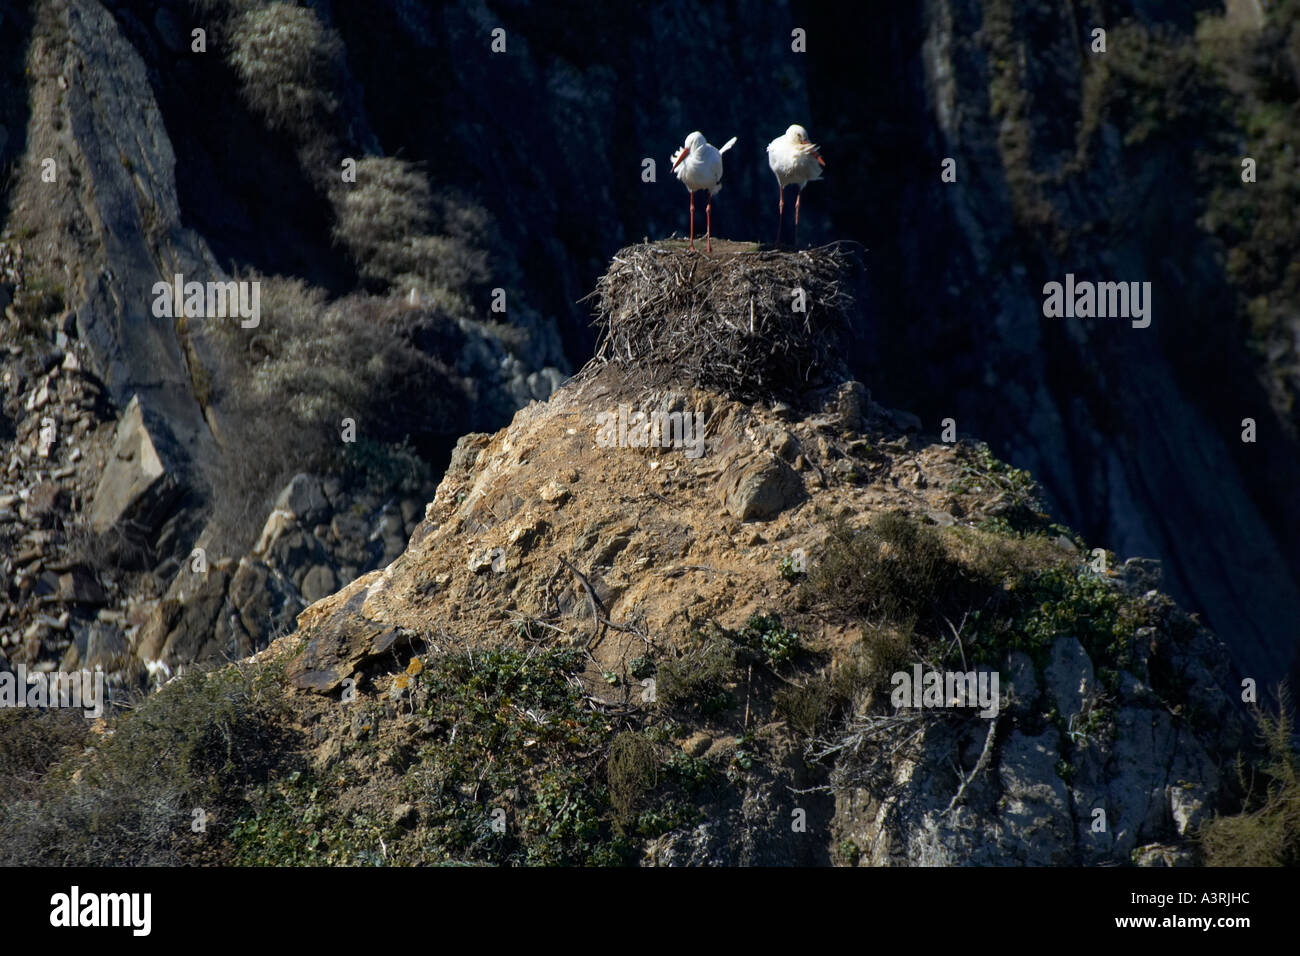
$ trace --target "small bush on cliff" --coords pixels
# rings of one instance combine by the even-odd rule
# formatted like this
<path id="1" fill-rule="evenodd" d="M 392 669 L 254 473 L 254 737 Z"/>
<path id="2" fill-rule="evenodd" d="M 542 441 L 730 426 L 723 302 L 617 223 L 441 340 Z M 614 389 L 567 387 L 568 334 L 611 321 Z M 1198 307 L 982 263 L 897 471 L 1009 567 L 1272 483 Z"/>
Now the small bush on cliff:
<path id="1" fill-rule="evenodd" d="M 1043 512 L 1040 493 L 1037 483 L 1027 471 L 1015 468 L 996 458 L 987 444 L 982 442 L 971 444 L 964 442 L 957 446 L 957 459 L 959 463 L 959 477 L 949 484 L 948 490 L 955 494 L 969 494 L 994 497 L 988 508 L 991 514 L 990 520 L 995 530 L 1023 533 L 1045 531 L 1050 525 L 1050 518 Z"/>
<path id="2" fill-rule="evenodd" d="M 261 781 L 285 744 L 278 722 L 283 706 L 277 669 L 239 665 L 208 672 L 192 672 L 170 683 L 113 724 L 113 734 L 91 738 L 95 749 L 87 755 L 68 751 L 30 790 L 0 804 L 0 863 L 17 864 L 103 866 L 199 862 L 216 852 L 215 822 L 212 833 L 196 833 L 191 826 L 197 808 L 216 821 L 224 818 L 241 798 L 244 788 Z M 55 740 L 44 748 L 52 753 Z"/>
<path id="3" fill-rule="evenodd" d="M 1121 669 L 1131 666 L 1133 633 L 1148 620 L 1142 604 L 1117 587 L 1108 575 L 1097 574 L 1078 561 L 1077 554 L 1041 535 L 997 534 L 970 528 L 941 529 L 919 524 L 902 514 L 876 515 L 865 529 L 855 529 L 843 524 L 832 527 L 825 548 L 800 591 L 802 604 L 830 613 L 844 623 L 859 622 L 863 633 L 859 662 L 852 670 L 852 687 L 833 694 L 821 687 L 783 696 L 784 713 L 805 726 L 817 722 L 863 692 L 883 692 L 892 673 L 922 659 L 938 666 L 1000 665 L 1010 651 L 1026 651 L 1041 667 L 1058 637 L 1077 637 L 1093 661 L 1100 681 L 1113 690 Z"/>
<path id="4" fill-rule="evenodd" d="M 425 858 L 563 865 L 624 862 L 629 847 L 614 834 L 609 789 L 592 775 L 582 756 L 606 753 L 616 737 L 609 721 L 586 706 L 570 679 L 582 670 L 583 660 L 578 652 L 563 650 L 532 653 L 501 651 L 437 657 L 429 662 L 418 678 L 432 732 L 410 777 L 414 796 L 419 798 L 424 818 L 420 840 Z M 503 828 L 492 826 L 495 812 L 509 824 Z"/>
<path id="5" fill-rule="evenodd" d="M 797 731 L 809 737 L 817 733 L 832 714 L 835 704 L 830 680 L 820 676 L 814 676 L 801 685 L 782 687 L 775 692 L 773 700 L 775 714 L 785 720 Z"/>
<path id="6" fill-rule="evenodd" d="M 488 227 L 486 215 L 478 206 L 433 195 L 427 177 L 413 163 L 390 157 L 365 157 L 358 162 L 356 183 L 343 185 L 337 195 L 335 237 L 351 254 L 361 274 L 375 291 L 392 290 L 404 295 L 414 290 L 451 314 L 467 316 L 472 312 L 467 296 L 469 288 L 484 283 L 489 277 L 486 253 L 479 245 Z"/>
<path id="7" fill-rule="evenodd" d="M 1226 18 L 1204 17 L 1197 33 L 1203 56 L 1222 76 L 1235 128 L 1224 139 L 1223 147 L 1207 158 L 1210 186 L 1203 226 L 1223 243 L 1225 272 L 1237 295 L 1237 315 L 1250 346 L 1262 363 L 1263 378 L 1272 402 L 1293 435 L 1300 431 L 1300 377 L 1292 360 L 1296 304 L 1300 299 L 1300 232 L 1295 227 L 1295 210 L 1300 204 L 1300 182 L 1294 174 L 1295 157 L 1300 145 L 1300 4 L 1271 4 L 1260 30 Z M 1236 146 L 1238 140 L 1250 144 L 1246 154 L 1255 162 L 1256 180 L 1248 185 L 1241 180 L 1243 158 Z"/>
<path id="8" fill-rule="evenodd" d="M 70 709 L 39 710 L 38 709 L 0 709 L 0 806 L 35 792 L 44 776 L 72 749 L 76 751 L 83 746 L 88 734 L 89 724 L 80 710 Z"/>
<path id="9" fill-rule="evenodd" d="M 658 782 L 658 760 L 653 742 L 643 735 L 635 732 L 624 732 L 615 737 L 611 745 L 607 768 L 610 797 L 618 827 L 623 831 L 631 825 L 646 796 Z"/>
<path id="10" fill-rule="evenodd" d="M 395 482 L 394 487 L 422 482 L 428 473 L 403 443 L 422 429 L 421 439 L 468 417 L 474 385 L 436 356 L 421 349 L 416 339 L 451 322 L 446 318 L 373 296 L 351 296 L 328 303 L 324 293 L 296 279 L 261 278 L 262 316 L 258 328 L 244 330 L 236 322 L 213 325 L 221 344 L 221 386 L 217 396 L 226 412 L 219 439 L 230 450 L 210 472 L 219 542 L 233 552 L 250 547 L 266 516 L 270 499 L 292 475 L 302 471 L 344 471 L 370 483 Z M 356 443 L 343 444 L 339 437 L 344 417 L 356 422 Z M 248 448 L 259 449 L 255 456 L 240 452 Z"/>
<path id="11" fill-rule="evenodd" d="M 1240 782 L 1247 793 L 1245 810 L 1240 815 L 1218 816 L 1204 824 L 1198 834 L 1209 866 L 1300 866 L 1300 759 L 1293 748 L 1289 694 L 1279 693 L 1280 705 L 1278 715 L 1274 718 L 1260 709 L 1255 715 L 1266 756 L 1258 768 L 1259 778 L 1252 779 L 1244 765 L 1239 767 Z"/>
<path id="12" fill-rule="evenodd" d="M 756 655 L 763 662 L 772 667 L 777 667 L 794 659 L 803 648 L 798 633 L 784 625 L 779 615 L 754 614 L 734 637 L 736 642 Z"/>
<path id="13" fill-rule="evenodd" d="M 971 634 L 966 650 L 978 660 L 994 663 L 1008 650 L 1023 650 L 1042 663 L 1057 637 L 1068 634 L 1078 639 L 1098 667 L 1111 673 L 1129 664 L 1131 638 L 1140 622 L 1131 601 L 1104 577 L 1085 568 L 1055 567 L 1025 573 L 1013 582 L 1008 601 L 995 611 L 974 610 L 970 616 Z"/>
<path id="14" fill-rule="evenodd" d="M 670 708 L 697 711 L 706 716 L 725 710 L 735 702 L 726 685 L 733 675 L 736 664 L 736 649 L 719 627 L 709 626 L 696 632 L 686 650 L 677 656 L 661 661 L 658 666 L 657 695 L 660 702 Z"/>
<path id="15" fill-rule="evenodd" d="M 422 741 L 404 780 L 405 791 L 418 808 L 418 820 L 409 834 L 388 834 L 387 862 L 473 862 L 544 865 L 622 864 L 634 858 L 637 838 L 655 835 L 696 817 L 686 797 L 708 784 L 709 774 L 661 749 L 632 717 L 615 718 L 590 707 L 578 680 L 586 661 L 581 651 L 531 649 L 432 655 L 419 672 L 415 700 L 423 721 Z M 292 825 L 282 849 L 287 860 L 349 859 L 379 849 L 377 837 L 370 847 L 348 835 L 347 818 L 336 807 L 322 806 L 313 824 L 303 826 L 301 809 L 311 806 L 311 786 L 299 785 L 288 790 L 289 805 L 261 810 L 258 817 Z M 303 852 L 314 833 L 326 833 L 330 839 L 317 839 L 311 854 Z M 260 840 L 245 840 L 246 852 L 260 853 Z M 342 848 L 343 857 L 328 856 Z"/>
<path id="16" fill-rule="evenodd" d="M 15 294 L 12 306 L 13 313 L 16 319 L 16 328 L 9 332 L 19 342 L 25 338 L 44 340 L 49 337 L 49 321 L 63 309 L 66 299 L 66 288 L 52 279 L 29 279 L 24 287 Z"/>
<path id="17" fill-rule="evenodd" d="M 343 45 L 338 36 L 323 24 L 312 9 L 278 1 L 259 9 L 249 9 L 237 14 L 230 25 L 231 45 L 230 62 L 241 80 L 244 96 L 252 109 L 264 117 L 270 126 L 307 139 L 338 109 L 338 90 L 342 69 Z"/>
<path id="18" fill-rule="evenodd" d="M 963 575 L 963 569 L 951 559 L 937 530 L 919 524 L 901 513 L 885 513 L 874 516 L 866 529 L 855 529 L 842 522 L 831 526 L 823 555 L 814 565 L 802 589 L 802 598 L 853 618 L 892 623 L 935 617 L 948 601 L 954 585 Z"/>

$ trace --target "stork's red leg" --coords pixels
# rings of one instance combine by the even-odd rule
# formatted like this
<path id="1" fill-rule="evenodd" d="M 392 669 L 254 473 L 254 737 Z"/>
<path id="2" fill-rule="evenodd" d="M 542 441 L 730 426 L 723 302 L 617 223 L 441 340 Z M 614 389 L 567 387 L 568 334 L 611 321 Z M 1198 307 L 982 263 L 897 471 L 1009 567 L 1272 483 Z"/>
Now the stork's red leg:
<path id="1" fill-rule="evenodd" d="M 690 237 L 689 248 L 694 251 L 693 238 L 694 214 L 694 193 L 693 189 L 690 193 Z"/>
<path id="2" fill-rule="evenodd" d="M 780 242 L 781 230 L 783 222 L 784 206 L 784 187 L 779 187 L 780 189 L 779 207 L 778 226 L 778 230 L 776 242 L 777 247 L 779 248 Z"/>
<path id="3" fill-rule="evenodd" d="M 802 187 L 801 187 L 796 197 L 794 231 L 794 245 L 797 250 L 797 228 L 799 216 L 799 209 Z"/>
<path id="4" fill-rule="evenodd" d="M 706 202 L 706 252 L 711 253 L 711 192 Z"/>

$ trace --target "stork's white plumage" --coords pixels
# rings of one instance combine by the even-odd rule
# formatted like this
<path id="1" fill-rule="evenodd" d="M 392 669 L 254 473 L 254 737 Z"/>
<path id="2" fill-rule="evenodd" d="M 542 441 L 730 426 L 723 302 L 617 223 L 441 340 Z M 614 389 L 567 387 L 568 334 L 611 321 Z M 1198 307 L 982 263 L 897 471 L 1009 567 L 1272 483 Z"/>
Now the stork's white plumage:
<path id="1" fill-rule="evenodd" d="M 690 247 L 693 251 L 694 193 L 699 190 L 706 190 L 710 193 L 706 205 L 706 251 L 711 252 L 711 197 L 720 190 L 723 171 L 722 154 L 728 151 L 736 142 L 736 137 L 732 137 L 720 150 L 708 143 L 702 132 L 695 131 L 686 138 L 684 146 L 674 153 L 672 169 L 690 193 Z"/>
<path id="2" fill-rule="evenodd" d="M 806 184 L 821 177 L 822 169 L 825 165 L 816 145 L 811 143 L 805 129 L 796 124 L 790 126 L 784 134 L 771 142 L 767 147 L 769 166 L 777 177 L 780 188 L 780 197 L 777 242 L 779 247 L 784 205 L 784 192 L 786 187 L 793 184 L 798 186 L 795 208 L 795 243 L 797 247 L 797 228 L 799 212 L 799 199 Z"/>

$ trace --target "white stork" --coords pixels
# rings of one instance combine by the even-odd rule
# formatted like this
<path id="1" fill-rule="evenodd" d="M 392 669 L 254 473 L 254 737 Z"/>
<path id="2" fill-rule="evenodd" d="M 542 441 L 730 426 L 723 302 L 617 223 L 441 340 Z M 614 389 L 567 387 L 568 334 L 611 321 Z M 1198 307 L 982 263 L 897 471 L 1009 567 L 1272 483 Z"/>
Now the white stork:
<path id="1" fill-rule="evenodd" d="M 817 146 L 811 143 L 805 129 L 798 124 L 790 126 L 784 134 L 767 145 L 769 165 L 778 180 L 781 193 L 780 197 L 777 242 L 779 247 L 784 206 L 784 192 L 787 185 L 796 184 L 799 190 L 796 198 L 794 240 L 797 248 L 797 228 L 799 212 L 799 198 L 805 185 L 809 182 L 820 178 L 825 163 L 818 150 Z"/>
<path id="2" fill-rule="evenodd" d="M 695 131 L 686 138 L 684 146 L 673 155 L 672 169 L 690 193 L 690 249 L 694 249 L 693 241 L 694 229 L 694 193 L 698 190 L 708 190 L 709 196 L 706 206 L 706 251 L 711 253 L 711 197 L 720 190 L 723 171 L 722 154 L 728 151 L 736 142 L 736 137 L 732 137 L 720 150 L 708 143 L 702 132 Z"/>

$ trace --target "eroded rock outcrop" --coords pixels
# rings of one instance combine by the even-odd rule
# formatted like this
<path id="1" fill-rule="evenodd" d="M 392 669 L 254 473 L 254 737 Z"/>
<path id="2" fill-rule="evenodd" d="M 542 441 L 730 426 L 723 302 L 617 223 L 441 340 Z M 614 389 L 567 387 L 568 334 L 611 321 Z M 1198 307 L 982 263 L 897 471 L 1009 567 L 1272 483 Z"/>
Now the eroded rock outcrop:
<path id="1" fill-rule="evenodd" d="M 1111 690 L 1097 684 L 1091 658 L 1072 635 L 1057 638 L 1040 670 L 1024 653 L 1011 654 L 1001 672 L 1011 676 L 1007 709 L 993 721 L 933 722 L 923 728 L 913 746 L 893 756 L 870 768 L 864 755 L 849 757 L 832 771 L 845 785 L 837 795 L 836 833 L 862 851 L 863 865 L 1083 865 L 1156 862 L 1160 865 L 1191 865 L 1197 862 L 1193 839 L 1221 799 L 1223 776 L 1246 741 L 1244 723 L 1230 700 L 1226 657 L 1222 645 L 1153 590 L 1140 597 L 1158 611 L 1161 623 L 1133 634 L 1131 670 L 1120 670 Z M 874 775 L 872 788 L 851 783 Z"/>
<path id="2" fill-rule="evenodd" d="M 403 554 L 301 613 L 297 630 L 268 651 L 299 689 L 328 697 L 373 686 L 376 698 L 403 700 L 410 672 L 401 663 L 429 646 L 479 655 L 521 647 L 581 648 L 590 660 L 580 680 L 593 701 L 650 722 L 674 713 L 674 743 L 688 756 L 727 770 L 733 785 L 705 801 L 703 822 L 671 829 L 644 843 L 644 862 L 677 865 L 855 862 L 873 865 L 1025 865 L 1176 864 L 1197 861 L 1196 827 L 1226 801 L 1225 771 L 1247 740 L 1231 691 L 1226 651 L 1212 635 L 1153 588 L 1159 567 L 1141 558 L 1102 574 L 1088 570 L 1077 541 L 1042 522 L 1031 536 L 1007 528 L 1028 514 L 1003 465 L 975 465 L 969 447 L 897 430 L 903 416 L 880 407 L 851 380 L 786 403 L 747 403 L 686 384 L 646 390 L 629 382 L 628 370 L 607 366 L 567 384 L 546 403 L 532 403 L 498 434 L 466 436 Z M 799 583 L 806 569 L 837 559 L 828 547 L 851 527 L 867 529 L 883 514 L 906 515 L 956 554 L 999 553 L 1010 577 L 980 602 L 1010 600 L 1030 616 L 1006 618 L 1011 632 L 966 627 L 945 638 L 949 663 L 979 653 L 977 672 L 1002 676 L 991 716 L 959 708 L 897 706 L 885 686 L 862 677 L 841 716 L 809 733 L 787 703 L 772 709 L 784 686 L 816 688 L 818 677 L 768 664 L 725 679 L 729 703 L 713 714 L 640 697 L 628 662 L 670 681 L 674 660 L 693 661 L 702 627 L 742 636 L 777 610 L 797 626 L 823 675 L 850 674 L 881 653 L 888 617 L 801 616 L 810 592 Z M 669 446 L 605 446 L 598 423 L 621 405 L 646 412 L 701 411 L 707 424 L 702 455 Z M 1004 593 L 1032 586 L 1034 566 L 1065 591 L 1020 605 Z M 729 506 L 750 485 L 772 506 L 753 510 Z M 906 559 L 896 544 L 860 554 L 863 563 Z M 1081 628 L 1106 619 L 1111 629 L 1076 635 L 1060 622 L 1077 613 Z M 962 594 L 971 564 L 936 588 Z M 988 643 L 997 632 L 1013 645 L 990 659 Z M 727 267 L 745 269 L 742 253 Z"/>

